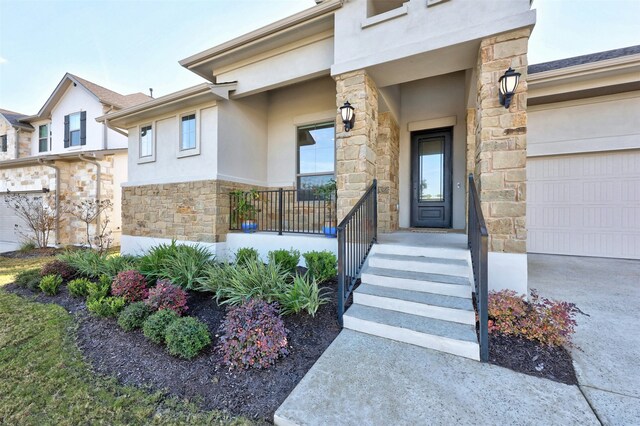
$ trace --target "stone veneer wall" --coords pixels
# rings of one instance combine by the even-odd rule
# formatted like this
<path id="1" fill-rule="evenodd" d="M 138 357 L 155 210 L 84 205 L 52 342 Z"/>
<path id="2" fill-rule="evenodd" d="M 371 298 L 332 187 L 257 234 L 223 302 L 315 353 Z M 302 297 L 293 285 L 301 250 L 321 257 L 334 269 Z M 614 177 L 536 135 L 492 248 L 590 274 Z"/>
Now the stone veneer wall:
<path id="1" fill-rule="evenodd" d="M 26 191 L 40 191 L 43 189 L 48 189 L 55 192 L 55 173 L 53 169 L 40 165 L 35 165 L 4 169 L 0 169 L 0 193 L 4 193 L 8 190 L 15 192 Z"/>
<path id="2" fill-rule="evenodd" d="M 478 178 L 479 194 L 489 233 L 489 250 L 495 252 L 526 253 L 526 176 L 527 76 L 527 52 L 530 29 L 524 29 L 485 39 L 481 43 L 477 64 L 478 94 L 475 122 L 475 174 Z M 522 74 L 519 86 L 508 110 L 499 104 L 498 95 L 498 80 L 510 66 Z"/>
<path id="3" fill-rule="evenodd" d="M 336 180 L 338 197 L 337 202 L 337 218 L 339 223 L 361 197 L 376 176 L 376 145 L 378 129 L 378 92 L 375 84 L 363 69 L 335 76 L 336 84 L 336 100 L 338 108 L 348 101 L 355 107 L 355 123 L 353 129 L 346 133 L 339 113 L 336 120 Z"/>
<path id="4" fill-rule="evenodd" d="M 399 196 L 399 126 L 393 115 L 389 112 L 379 113 L 378 120 L 378 133 L 376 149 L 377 158 L 376 161 L 376 177 L 378 181 L 378 230 L 381 232 L 392 232 L 398 230 L 399 226 L 398 210 Z"/>

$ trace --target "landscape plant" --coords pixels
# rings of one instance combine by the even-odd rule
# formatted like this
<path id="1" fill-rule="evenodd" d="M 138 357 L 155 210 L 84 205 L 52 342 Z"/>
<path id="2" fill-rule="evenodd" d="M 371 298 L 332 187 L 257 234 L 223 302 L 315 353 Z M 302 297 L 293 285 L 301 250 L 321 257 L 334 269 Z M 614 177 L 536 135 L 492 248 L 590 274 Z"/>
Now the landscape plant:
<path id="1" fill-rule="evenodd" d="M 68 263 L 64 261 L 59 259 L 55 259 L 47 263 L 42 267 L 41 272 L 41 276 L 52 275 L 59 275 L 65 282 L 71 280 L 77 275 L 78 271 Z"/>
<path id="2" fill-rule="evenodd" d="M 211 338 L 206 324 L 192 317 L 183 317 L 172 321 L 167 327 L 165 333 L 165 341 L 168 350 L 171 355 L 186 359 L 191 359 L 196 356 L 199 352 L 211 343 Z"/>
<path id="3" fill-rule="evenodd" d="M 124 331 L 131 331 L 142 327 L 145 321 L 151 313 L 149 307 L 143 302 L 135 302 L 126 306 L 118 316 L 118 324 Z"/>
<path id="4" fill-rule="evenodd" d="M 39 285 L 40 290 L 47 295 L 52 296 L 58 294 L 60 287 L 64 281 L 59 275 L 51 274 L 43 277 L 42 278 Z"/>
<path id="5" fill-rule="evenodd" d="M 293 279 L 291 283 L 287 284 L 285 290 L 279 295 L 278 300 L 281 307 L 280 311 L 282 315 L 296 314 L 303 311 L 314 317 L 320 306 L 329 302 L 329 298 L 318 285 L 316 281 L 307 275 L 301 276 L 297 275 Z"/>
<path id="6" fill-rule="evenodd" d="M 87 301 L 91 301 L 96 300 L 107 297 L 109 295 L 111 287 L 111 282 L 109 278 L 105 276 L 101 276 L 98 282 L 89 282 L 87 285 Z"/>
<path id="7" fill-rule="evenodd" d="M 55 207 L 55 203 L 49 193 L 45 193 L 39 196 L 33 196 L 22 194 L 13 193 L 7 189 L 4 199 L 6 204 L 24 224 L 24 227 L 20 227 L 15 223 L 15 232 L 24 239 L 35 243 L 38 248 L 43 248 L 48 246 L 50 234 L 54 229 L 60 217 L 58 210 Z"/>
<path id="8" fill-rule="evenodd" d="M 148 292 L 146 280 L 144 276 L 138 272 L 133 270 L 119 272 L 111 285 L 111 293 L 115 296 L 120 296 L 124 297 L 126 301 L 131 302 L 141 301 L 148 296 Z"/>
<path id="9" fill-rule="evenodd" d="M 174 321 L 180 317 L 173 310 L 162 309 L 150 315 L 143 323 L 143 335 L 153 342 L 159 344 L 163 344 L 165 341 L 166 328 Z"/>
<path id="10" fill-rule="evenodd" d="M 92 282 L 85 278 L 77 278 L 68 282 L 67 287 L 70 294 L 74 297 L 86 297 L 88 293 L 88 289 Z"/>
<path id="11" fill-rule="evenodd" d="M 239 266 L 245 265 L 251 262 L 259 262 L 259 253 L 256 249 L 249 247 L 245 247 L 238 249 L 235 255 L 235 264 Z"/>
<path id="12" fill-rule="evenodd" d="M 287 271 L 283 270 L 281 266 L 275 263 L 264 264 L 260 261 L 252 260 L 240 265 L 226 265 L 221 267 L 226 269 L 224 275 L 226 281 L 215 284 L 216 301 L 221 304 L 228 304 L 233 306 L 242 304 L 250 299 L 259 299 L 268 302 L 277 301 L 281 293 L 284 291 L 286 283 L 290 276 Z"/>
<path id="13" fill-rule="evenodd" d="M 309 275 L 319 283 L 322 283 L 336 278 L 337 274 L 337 258 L 331 251 L 310 251 L 303 255 Z"/>
<path id="14" fill-rule="evenodd" d="M 137 268 L 147 279 L 149 283 L 153 283 L 158 280 L 169 280 L 176 285 L 186 289 L 193 289 L 197 284 L 198 280 L 204 276 L 207 268 L 213 261 L 213 257 L 210 251 L 205 247 L 198 245 L 181 245 L 172 240 L 171 244 L 161 244 L 156 246 L 151 249 L 143 256 L 137 260 Z"/>
<path id="15" fill-rule="evenodd" d="M 513 290 L 504 290 L 497 292 L 490 292 L 488 302 L 489 328 L 490 333 L 516 336 L 542 343 L 543 345 L 554 346 L 570 345 L 572 335 L 575 331 L 576 323 L 575 316 L 579 311 L 575 304 L 547 299 L 539 296 L 532 288 L 528 302 L 523 295 L 519 295 Z"/>
<path id="16" fill-rule="evenodd" d="M 21 271 L 15 276 L 14 281 L 17 286 L 28 289 L 32 291 L 38 291 L 41 289 L 39 287 L 42 277 L 40 274 L 40 269 L 36 268 L 32 269 L 28 269 Z"/>
<path id="17" fill-rule="evenodd" d="M 223 362 L 232 369 L 237 368 L 267 368 L 275 363 L 278 358 L 288 354 L 287 331 L 282 320 L 278 314 L 277 304 L 270 304 L 262 300 L 252 299 L 241 305 L 230 309 L 226 315 L 220 329 L 221 334 L 219 348 L 223 356 Z"/>
<path id="18" fill-rule="evenodd" d="M 167 280 L 161 280 L 157 282 L 156 286 L 149 290 L 148 296 L 145 300 L 145 303 L 154 311 L 165 309 L 171 310 L 180 315 L 184 314 L 188 308 L 187 305 L 187 293 L 179 287 L 172 284 Z"/>
<path id="19" fill-rule="evenodd" d="M 89 312 L 96 316 L 101 317 L 115 317 L 124 309 L 126 302 L 123 297 L 103 297 L 87 301 L 87 308 Z"/>
<path id="20" fill-rule="evenodd" d="M 79 274 L 85 277 L 95 279 L 103 274 L 104 266 L 106 257 L 96 251 L 87 249 L 83 249 L 79 250 L 68 251 L 58 256 L 58 259 L 65 262 L 78 271 Z"/>
<path id="21" fill-rule="evenodd" d="M 107 213 L 114 206 L 110 199 L 97 200 L 99 199 L 86 199 L 79 202 L 70 202 L 65 209 L 67 213 L 84 223 L 85 227 L 85 241 L 87 246 L 91 249 L 95 247 L 98 253 L 102 254 L 106 252 L 113 241 L 109 227 L 110 220 Z M 92 224 L 94 230 L 92 236 Z"/>
<path id="22" fill-rule="evenodd" d="M 284 270 L 288 272 L 293 274 L 296 270 L 300 259 L 300 252 L 292 248 L 290 250 L 282 249 L 270 251 L 268 254 L 269 262 L 273 262 L 279 265 Z"/>

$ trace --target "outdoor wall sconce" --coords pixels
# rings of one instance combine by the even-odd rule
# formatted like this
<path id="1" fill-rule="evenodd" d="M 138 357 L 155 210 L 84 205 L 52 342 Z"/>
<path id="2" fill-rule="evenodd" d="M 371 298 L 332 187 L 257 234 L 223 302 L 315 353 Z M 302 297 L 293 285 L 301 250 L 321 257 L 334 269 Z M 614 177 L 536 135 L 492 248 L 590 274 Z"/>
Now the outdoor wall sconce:
<path id="1" fill-rule="evenodd" d="M 521 74 L 515 71 L 510 67 L 499 80 L 499 98 L 500 104 L 504 106 L 505 108 L 509 108 L 512 98 L 515 92 L 519 82 Z"/>
<path id="2" fill-rule="evenodd" d="M 355 121 L 354 107 L 347 101 L 340 108 L 340 112 L 342 120 L 344 124 L 344 128 L 345 132 L 349 132 L 353 128 Z"/>

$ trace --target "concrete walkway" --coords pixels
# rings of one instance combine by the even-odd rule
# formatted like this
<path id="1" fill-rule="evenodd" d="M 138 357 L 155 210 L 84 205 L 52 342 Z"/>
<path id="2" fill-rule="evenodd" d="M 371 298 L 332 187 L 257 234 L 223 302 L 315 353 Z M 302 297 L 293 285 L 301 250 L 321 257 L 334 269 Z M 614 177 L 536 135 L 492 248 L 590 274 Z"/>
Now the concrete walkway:
<path id="1" fill-rule="evenodd" d="M 640 425 L 640 261 L 596 258 L 542 255 L 529 255 L 529 288 L 536 288 L 542 296 L 572 302 L 589 316 L 578 315 L 578 326 L 573 342 L 581 349 L 572 349 L 572 355 L 581 389 L 602 423 L 609 425 Z"/>

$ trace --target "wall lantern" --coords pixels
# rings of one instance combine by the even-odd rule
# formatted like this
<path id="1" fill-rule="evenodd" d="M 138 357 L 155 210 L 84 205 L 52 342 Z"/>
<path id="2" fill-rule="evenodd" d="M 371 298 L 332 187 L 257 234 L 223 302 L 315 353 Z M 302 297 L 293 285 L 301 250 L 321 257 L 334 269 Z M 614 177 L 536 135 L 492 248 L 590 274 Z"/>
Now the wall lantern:
<path id="1" fill-rule="evenodd" d="M 347 101 L 340 108 L 340 112 L 342 120 L 344 124 L 344 129 L 347 133 L 353 128 L 355 121 L 354 107 Z"/>
<path id="2" fill-rule="evenodd" d="M 499 98 L 500 104 L 504 106 L 505 108 L 509 108 L 513 95 L 515 92 L 519 82 L 521 74 L 515 71 L 510 67 L 499 80 Z"/>

